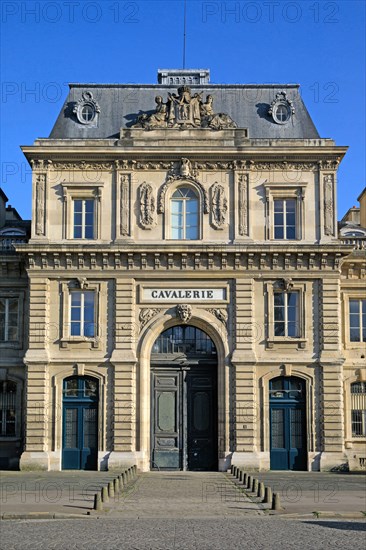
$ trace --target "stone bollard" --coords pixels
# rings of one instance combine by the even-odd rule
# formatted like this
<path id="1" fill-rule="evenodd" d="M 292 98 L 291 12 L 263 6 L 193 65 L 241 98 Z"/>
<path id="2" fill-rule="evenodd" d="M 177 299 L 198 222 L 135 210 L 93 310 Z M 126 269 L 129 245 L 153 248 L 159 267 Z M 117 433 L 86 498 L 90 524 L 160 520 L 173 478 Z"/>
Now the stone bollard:
<path id="1" fill-rule="evenodd" d="M 119 490 L 122 491 L 123 489 L 123 481 L 122 474 L 119 474 L 118 478 L 119 486 Z"/>
<path id="2" fill-rule="evenodd" d="M 252 481 L 252 479 L 250 475 L 249 474 L 247 480 L 247 484 L 246 488 L 248 489 L 251 489 Z"/>
<path id="3" fill-rule="evenodd" d="M 116 478 L 115 478 L 113 482 L 114 492 L 116 494 L 118 494 L 120 489 L 119 485 L 119 481 L 118 477 Z"/>
<path id="4" fill-rule="evenodd" d="M 255 479 L 253 479 L 252 490 L 253 493 L 257 494 L 258 490 L 258 481 L 255 477 Z"/>
<path id="5" fill-rule="evenodd" d="M 263 482 L 260 482 L 258 486 L 258 490 L 257 495 L 261 500 L 262 501 L 264 497 L 265 493 L 265 489 L 264 484 Z"/>
<path id="6" fill-rule="evenodd" d="M 101 495 L 100 493 L 96 493 L 94 496 L 94 502 L 93 509 L 99 511 L 103 509 L 102 498 L 101 500 Z"/>
<path id="7" fill-rule="evenodd" d="M 122 477 L 122 482 L 123 486 L 126 486 L 127 484 L 127 478 L 125 470 L 121 475 Z"/>
<path id="8" fill-rule="evenodd" d="M 273 496 L 272 501 L 272 505 L 271 509 L 274 510 L 282 510 L 280 499 L 280 497 L 279 493 L 274 493 Z"/>
<path id="9" fill-rule="evenodd" d="M 239 482 L 242 482 L 243 480 L 244 472 L 245 471 L 241 470 L 239 472 Z"/>
<path id="10" fill-rule="evenodd" d="M 272 504 L 272 491 L 271 487 L 267 487 L 266 485 L 265 489 L 265 493 L 264 500 L 263 502 L 268 504 Z"/>
<path id="11" fill-rule="evenodd" d="M 235 478 L 236 472 L 236 466 L 232 465 L 234 466 L 231 466 L 231 473 Z"/>
<path id="12" fill-rule="evenodd" d="M 102 489 L 101 494 L 101 498 L 102 502 L 107 502 L 109 501 L 108 490 L 108 489 L 105 485 Z"/>
<path id="13" fill-rule="evenodd" d="M 248 477 L 247 473 L 244 473 L 243 478 L 243 482 L 242 482 L 245 487 L 247 483 L 247 475 Z"/>
<path id="14" fill-rule="evenodd" d="M 109 482 L 108 485 L 108 492 L 109 498 L 113 498 L 115 496 L 114 493 L 114 487 L 113 482 Z"/>
<path id="15" fill-rule="evenodd" d="M 136 478 L 137 476 L 137 467 L 138 466 L 134 465 L 134 472 Z"/>

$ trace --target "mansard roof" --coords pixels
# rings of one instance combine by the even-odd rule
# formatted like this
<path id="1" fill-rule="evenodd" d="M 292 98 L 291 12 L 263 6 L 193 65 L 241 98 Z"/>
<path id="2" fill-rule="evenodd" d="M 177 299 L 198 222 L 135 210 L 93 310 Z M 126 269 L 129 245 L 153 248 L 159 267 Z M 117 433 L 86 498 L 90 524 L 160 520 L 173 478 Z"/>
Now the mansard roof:
<path id="1" fill-rule="evenodd" d="M 201 93 L 204 101 L 208 95 L 213 95 L 213 108 L 215 113 L 225 113 L 235 122 L 238 128 L 248 128 L 248 138 L 255 139 L 317 139 L 319 135 L 302 99 L 298 84 L 269 84 L 257 85 L 227 84 L 223 85 L 203 83 L 189 85 L 192 94 Z M 177 84 L 136 85 L 128 84 L 78 84 L 71 84 L 69 93 L 49 137 L 53 139 L 98 139 L 119 138 L 120 128 L 130 128 L 136 121 L 138 116 L 144 113 L 151 114 L 156 110 L 155 98 L 160 95 L 165 103 L 168 99 L 168 93 L 177 94 Z M 284 92 L 293 113 L 288 121 L 282 124 L 276 123 L 269 112 L 277 94 Z M 84 97 L 91 97 L 97 109 L 98 115 L 94 124 L 82 124 L 76 115 L 77 106 L 83 102 L 83 93 Z"/>

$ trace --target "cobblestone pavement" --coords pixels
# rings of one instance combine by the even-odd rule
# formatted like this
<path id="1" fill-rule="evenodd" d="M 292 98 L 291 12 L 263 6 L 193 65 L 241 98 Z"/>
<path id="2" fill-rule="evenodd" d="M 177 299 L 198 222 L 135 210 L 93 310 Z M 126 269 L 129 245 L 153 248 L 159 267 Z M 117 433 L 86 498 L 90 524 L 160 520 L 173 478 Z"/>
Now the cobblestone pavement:
<path id="1" fill-rule="evenodd" d="M 136 483 L 128 490 L 116 499 L 110 512 L 113 516 L 121 518 L 192 518 L 203 517 L 207 518 L 240 517 L 248 515 L 259 515 L 263 514 L 262 508 L 245 496 L 243 489 L 232 482 L 232 476 L 216 472 L 150 472 L 140 475 Z"/>
<path id="2" fill-rule="evenodd" d="M 54 472 L 20 472 L 0 471 L 0 513 L 8 513 L 51 512 L 74 514 L 85 514 L 93 508 L 94 494 L 115 477 L 116 474 L 109 472 L 72 471 Z"/>
<path id="3" fill-rule="evenodd" d="M 1 522 L 1 533 L 0 550 L 90 550 L 96 548 L 100 550 L 194 550 L 279 549 L 294 549 L 309 550 L 341 548 L 343 550 L 364 550 L 366 542 L 366 524 L 359 521 L 332 521 L 328 520 L 298 521 L 271 516 L 262 518 L 245 517 L 241 519 L 198 519 L 186 520 L 156 519 L 152 520 L 110 519 L 57 520 L 7 521 Z"/>
<path id="4" fill-rule="evenodd" d="M 257 472 L 253 474 L 257 479 L 270 486 L 274 492 L 279 492 L 281 499 L 281 503 L 284 509 L 284 513 L 290 514 L 292 513 L 307 514 L 317 511 L 340 512 L 355 512 L 366 511 L 366 476 L 362 474 L 323 472 L 273 472 Z"/>

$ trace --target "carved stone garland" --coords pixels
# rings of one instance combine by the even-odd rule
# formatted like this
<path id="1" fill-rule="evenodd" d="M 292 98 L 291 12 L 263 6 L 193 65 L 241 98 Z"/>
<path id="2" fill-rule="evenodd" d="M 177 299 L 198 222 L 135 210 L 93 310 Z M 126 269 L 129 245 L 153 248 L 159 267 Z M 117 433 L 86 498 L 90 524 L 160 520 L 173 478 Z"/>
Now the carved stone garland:
<path id="1" fill-rule="evenodd" d="M 120 232 L 122 236 L 129 236 L 130 232 L 130 176 L 126 174 L 122 174 L 120 178 Z"/>
<path id="2" fill-rule="evenodd" d="M 248 174 L 240 174 L 239 177 L 239 234 L 244 236 L 248 234 L 248 182 L 249 178 Z"/>
<path id="3" fill-rule="evenodd" d="M 139 221 L 141 226 L 145 229 L 152 229 L 156 222 L 155 219 L 155 198 L 153 194 L 153 188 L 149 183 L 145 182 L 139 186 L 139 200 L 140 214 Z"/>
<path id="4" fill-rule="evenodd" d="M 334 184 L 334 179 L 333 175 L 329 174 L 329 175 L 324 176 L 324 229 L 325 235 L 334 235 L 334 206 L 333 202 Z"/>
<path id="5" fill-rule="evenodd" d="M 46 174 L 39 174 L 36 178 L 36 234 L 43 236 L 45 235 L 45 200 L 46 178 Z"/>
<path id="6" fill-rule="evenodd" d="M 226 222 L 226 218 L 228 207 L 227 200 L 224 187 L 216 182 L 211 188 L 211 222 L 213 226 L 217 229 L 223 229 Z"/>

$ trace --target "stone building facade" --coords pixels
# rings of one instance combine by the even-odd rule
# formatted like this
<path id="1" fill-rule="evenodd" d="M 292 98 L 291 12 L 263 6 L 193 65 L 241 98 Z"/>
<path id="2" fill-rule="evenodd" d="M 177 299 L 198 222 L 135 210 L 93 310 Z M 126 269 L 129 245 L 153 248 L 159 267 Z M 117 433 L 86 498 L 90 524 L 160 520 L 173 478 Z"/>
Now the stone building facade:
<path id="1" fill-rule="evenodd" d="M 29 340 L 24 360 L 26 371 L 25 446 L 20 462 L 21 469 L 111 469 L 135 462 L 141 470 L 157 469 L 226 470 L 232 461 L 249 469 L 329 470 L 349 464 L 352 469 L 365 468 L 366 419 L 364 358 L 366 334 L 365 251 L 338 239 L 336 192 L 338 167 L 347 149 L 319 136 L 295 85 L 217 85 L 208 83 L 208 71 L 160 71 L 157 85 L 73 85 L 49 138 L 41 138 L 22 149 L 33 170 L 33 211 L 30 243 L 16 246 L 25 263 L 29 280 Z"/>
<path id="2" fill-rule="evenodd" d="M 24 430 L 24 418 L 22 412 L 24 408 L 25 384 L 25 370 L 23 360 L 27 348 L 28 318 L 26 313 L 28 309 L 28 279 L 24 262 L 15 250 L 15 245 L 28 242 L 30 234 L 30 222 L 22 220 L 16 209 L 10 205 L 7 206 L 8 198 L 0 188 L 0 469 L 6 468 L 17 468 L 23 448 Z"/>

